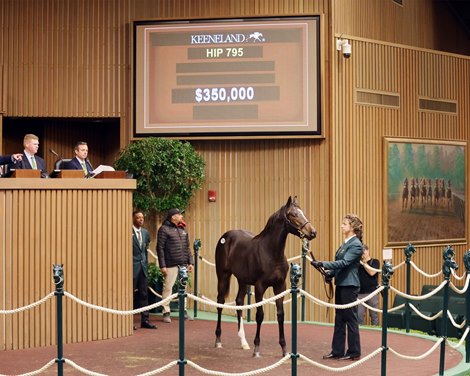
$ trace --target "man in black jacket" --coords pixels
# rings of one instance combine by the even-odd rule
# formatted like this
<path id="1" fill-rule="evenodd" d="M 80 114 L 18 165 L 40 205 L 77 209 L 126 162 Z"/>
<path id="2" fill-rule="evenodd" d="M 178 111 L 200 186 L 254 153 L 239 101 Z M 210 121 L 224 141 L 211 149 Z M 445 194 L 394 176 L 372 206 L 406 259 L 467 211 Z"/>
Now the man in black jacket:
<path id="1" fill-rule="evenodd" d="M 190 249 L 189 236 L 185 228 L 185 224 L 183 220 L 183 213 L 177 208 L 169 209 L 166 219 L 158 230 L 157 239 L 157 245 L 156 249 L 160 268 L 165 278 L 163 287 L 162 298 L 163 300 L 172 294 L 172 288 L 178 276 L 178 266 L 187 266 L 190 273 L 192 271 L 194 262 Z M 168 302 L 163 308 L 163 320 L 166 324 L 171 322 L 170 313 L 170 305 Z M 185 319 L 189 318 L 185 306 Z"/>

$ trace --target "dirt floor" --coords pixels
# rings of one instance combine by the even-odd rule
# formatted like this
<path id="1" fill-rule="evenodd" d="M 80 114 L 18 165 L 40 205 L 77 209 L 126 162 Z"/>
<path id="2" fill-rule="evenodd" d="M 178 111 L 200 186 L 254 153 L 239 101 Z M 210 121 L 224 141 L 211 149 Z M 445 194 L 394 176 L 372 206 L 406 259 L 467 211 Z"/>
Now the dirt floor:
<path id="1" fill-rule="evenodd" d="M 93 372 L 110 375 L 137 375 L 159 368 L 179 358 L 178 337 L 178 321 L 175 317 L 170 325 L 163 323 L 160 316 L 152 316 L 152 321 L 158 325 L 158 330 L 137 329 L 132 336 L 119 339 L 64 345 L 64 357 Z M 214 338 L 215 322 L 198 318 L 193 321 L 185 321 L 185 358 L 205 368 L 230 373 L 238 373 L 251 371 L 272 365 L 281 359 L 281 350 L 278 344 L 278 331 L 276 323 L 265 323 L 262 328 L 261 345 L 261 358 L 252 358 L 252 350 L 241 350 L 236 331 L 236 324 L 232 322 L 224 322 L 222 328 L 223 349 L 214 348 Z M 348 375 L 381 375 L 381 358 L 380 354 L 362 363 L 358 362 L 331 360 L 323 360 L 322 355 L 329 352 L 333 328 L 327 325 L 300 323 L 298 327 L 298 352 L 312 360 L 333 367 L 342 367 L 358 363 L 356 367 L 343 373 Z M 56 356 L 56 347 L 26 350 L 8 351 L 0 352 L 0 374 L 19 374 L 33 371 L 40 368 Z M 422 360 L 404 360 L 389 352 L 386 361 L 388 375 L 413 376 L 439 374 L 439 346 L 431 355 Z M 390 333 L 388 337 L 388 346 L 401 354 L 415 356 L 423 354 L 433 346 L 434 342 L 428 339 Z M 381 331 L 362 328 L 361 332 L 362 356 L 366 356 L 381 346 Z M 299 359 L 297 375 L 331 375 L 337 372 L 323 370 Z M 445 366 L 447 370 L 463 363 L 463 355 L 458 351 L 446 347 Z M 263 375 L 285 375 L 291 373 L 291 361 L 289 360 L 281 366 Z M 256 327 L 254 323 L 247 323 L 245 327 L 248 343 L 252 344 Z M 64 375 L 78 375 L 83 374 L 68 365 L 64 365 Z M 203 375 L 203 373 L 187 365 L 185 369 L 185 375 Z M 286 333 L 289 352 L 291 348 L 291 325 L 286 323 Z M 171 376 L 179 374 L 178 366 L 174 366 L 161 374 Z M 43 375 L 57 375 L 57 366 L 53 365 L 45 371 Z M 134 321 L 138 324 L 140 318 L 136 317 Z"/>

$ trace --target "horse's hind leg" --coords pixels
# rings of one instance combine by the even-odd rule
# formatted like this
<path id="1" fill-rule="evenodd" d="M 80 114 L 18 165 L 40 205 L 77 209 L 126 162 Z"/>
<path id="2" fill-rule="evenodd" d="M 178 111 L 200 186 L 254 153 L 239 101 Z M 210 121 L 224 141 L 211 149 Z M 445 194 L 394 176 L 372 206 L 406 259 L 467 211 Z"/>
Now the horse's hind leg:
<path id="1" fill-rule="evenodd" d="M 279 343 L 281 347 L 282 351 L 282 356 L 285 356 L 287 353 L 285 336 L 284 331 L 284 308 L 283 303 L 284 299 L 283 297 L 281 298 L 276 300 L 277 316 L 278 325 L 279 329 Z M 286 285 L 285 283 L 278 288 L 273 288 L 275 296 L 285 291 L 286 289 Z"/>
<path id="2" fill-rule="evenodd" d="M 221 304 L 225 304 L 225 299 L 229 291 L 230 284 L 231 274 L 218 277 L 218 288 L 217 303 Z M 218 315 L 217 320 L 217 324 L 215 333 L 216 337 L 215 348 L 222 348 L 221 335 L 221 322 L 222 308 L 217 307 L 217 311 Z"/>
<path id="3" fill-rule="evenodd" d="M 246 350 L 250 349 L 249 345 L 246 339 L 243 322 L 242 311 L 243 310 L 237 310 L 238 328 L 238 335 L 240 339 L 242 349 Z M 239 284 L 239 288 L 236 299 L 236 306 L 240 306 L 244 304 L 244 300 L 247 292 L 247 285 L 243 285 Z"/>

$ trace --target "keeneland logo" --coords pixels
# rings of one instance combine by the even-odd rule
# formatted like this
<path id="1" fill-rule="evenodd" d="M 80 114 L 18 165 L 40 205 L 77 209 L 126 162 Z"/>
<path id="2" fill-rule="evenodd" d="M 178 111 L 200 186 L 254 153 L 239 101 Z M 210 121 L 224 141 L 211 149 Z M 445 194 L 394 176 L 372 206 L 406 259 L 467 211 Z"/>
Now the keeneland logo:
<path id="1" fill-rule="evenodd" d="M 246 34 L 239 34 L 241 33 L 233 34 L 207 34 L 191 35 L 190 44 L 218 44 L 241 43 L 246 43 L 265 42 L 266 40 L 261 32 L 256 31 L 252 33 Z"/>

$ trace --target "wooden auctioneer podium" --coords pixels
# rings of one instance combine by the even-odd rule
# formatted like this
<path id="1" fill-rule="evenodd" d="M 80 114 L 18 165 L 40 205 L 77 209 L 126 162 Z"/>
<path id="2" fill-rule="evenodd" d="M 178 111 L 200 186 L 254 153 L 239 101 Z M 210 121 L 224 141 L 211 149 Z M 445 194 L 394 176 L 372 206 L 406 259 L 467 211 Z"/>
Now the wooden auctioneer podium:
<path id="1" fill-rule="evenodd" d="M 0 249 L 0 310 L 11 310 L 36 302 L 55 290 L 52 275 L 52 264 L 64 264 L 64 290 L 79 298 L 94 305 L 121 310 L 131 310 L 133 301 L 131 247 L 132 243 L 132 194 L 137 185 L 135 179 L 108 178 L 84 179 L 81 171 L 81 179 L 63 177 L 59 179 L 47 179 L 35 178 L 40 171 L 32 170 L 16 170 L 13 178 L 0 178 L 0 230 L 3 234 Z M 55 296 L 37 307 L 17 313 L 0 316 L 0 349 L 5 350 L 56 345 L 56 310 Z M 133 333 L 133 317 L 128 315 L 114 315 L 83 307 L 65 296 L 63 300 L 64 308 L 64 343 L 84 342 L 128 336 Z"/>

